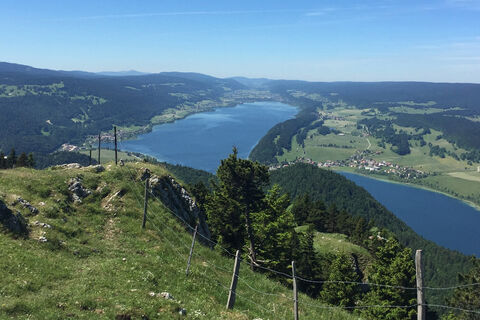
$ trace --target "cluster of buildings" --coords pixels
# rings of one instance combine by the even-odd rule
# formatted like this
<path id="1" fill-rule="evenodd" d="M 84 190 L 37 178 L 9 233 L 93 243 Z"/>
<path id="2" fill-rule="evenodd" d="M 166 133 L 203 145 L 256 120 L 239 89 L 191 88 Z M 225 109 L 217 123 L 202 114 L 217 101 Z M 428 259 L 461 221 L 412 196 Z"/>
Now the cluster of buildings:
<path id="1" fill-rule="evenodd" d="M 418 179 L 426 177 L 429 175 L 428 173 L 408 167 L 403 167 L 387 161 L 378 161 L 365 156 L 373 154 L 369 149 L 355 154 L 348 159 L 344 160 L 339 160 L 333 161 L 329 160 L 322 162 L 317 162 L 310 159 L 301 157 L 293 161 L 276 165 L 270 167 L 269 170 L 274 170 L 297 163 L 307 163 L 321 168 L 344 167 L 349 167 L 357 169 L 359 171 L 366 173 L 373 173 L 382 175 L 395 176 L 404 179 Z"/>
<path id="2" fill-rule="evenodd" d="M 63 143 L 59 149 L 59 151 L 61 151 L 74 152 L 79 151 L 79 147 L 74 145 L 65 143 L 64 145 Z"/>

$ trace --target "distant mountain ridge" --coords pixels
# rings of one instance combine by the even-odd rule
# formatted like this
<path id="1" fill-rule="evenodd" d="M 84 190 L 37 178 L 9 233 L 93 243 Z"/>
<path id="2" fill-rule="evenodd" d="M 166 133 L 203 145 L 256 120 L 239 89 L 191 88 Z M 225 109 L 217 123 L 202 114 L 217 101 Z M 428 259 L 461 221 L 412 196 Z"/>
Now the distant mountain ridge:
<path id="1" fill-rule="evenodd" d="M 23 65 L 0 62 L 0 151 L 6 152 L 15 147 L 18 151 L 48 153 L 54 151 L 63 143 L 82 144 L 87 136 L 111 130 L 113 125 L 147 127 L 151 125 L 151 119 L 169 110 L 181 108 L 185 109 L 206 110 L 212 107 L 247 101 L 241 97 L 234 97 L 231 93 L 247 87 L 232 79 L 222 79 L 199 74 L 174 72 L 139 75 L 108 76 L 79 71 L 57 71 L 35 68 Z"/>
<path id="2" fill-rule="evenodd" d="M 150 73 L 137 71 L 135 70 L 130 70 L 126 71 L 107 71 L 97 72 L 94 74 L 105 76 L 120 76 L 118 77 L 125 76 L 139 76 L 143 75 L 152 74 Z"/>

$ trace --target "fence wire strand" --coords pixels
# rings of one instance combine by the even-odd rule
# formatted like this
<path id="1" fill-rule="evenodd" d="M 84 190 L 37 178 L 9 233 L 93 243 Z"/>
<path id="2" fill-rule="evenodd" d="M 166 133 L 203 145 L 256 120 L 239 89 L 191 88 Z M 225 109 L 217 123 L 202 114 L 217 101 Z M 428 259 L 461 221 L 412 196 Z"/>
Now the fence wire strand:
<path id="1" fill-rule="evenodd" d="M 347 306 L 343 307 L 339 306 L 332 306 L 308 303 L 302 300 L 298 300 L 299 304 L 321 309 L 344 309 L 348 310 L 355 309 L 378 308 L 413 308 L 418 306 L 418 304 L 406 305 L 383 305 Z M 346 281 L 314 280 L 296 276 L 295 278 L 304 282 L 320 284 L 332 283 L 361 285 L 382 287 L 406 290 L 417 290 L 417 287 L 411 287 L 371 283 Z M 280 297 L 290 301 L 294 301 L 294 299 L 281 294 L 264 292 L 253 287 L 242 277 L 236 275 L 239 281 L 249 289 L 259 294 Z M 476 310 L 450 306 L 434 304 L 424 304 L 424 306 L 436 308 L 441 308 L 456 311 L 476 314 L 480 314 L 480 310 Z M 434 287 L 424 286 L 420 289 L 433 290 L 450 290 L 480 286 L 480 283 L 467 284 L 445 287 Z M 132 187 L 137 202 L 142 209 L 141 190 L 139 195 L 135 186 L 138 186 L 138 182 L 133 172 L 126 163 L 125 167 L 129 172 L 131 179 L 134 184 Z M 159 201 L 161 207 L 166 209 L 183 223 L 187 227 L 193 231 L 194 229 L 188 222 L 176 213 L 165 206 L 161 200 L 149 190 L 146 191 L 155 198 L 154 199 Z M 218 243 L 198 232 L 196 233 L 210 243 L 225 251 L 229 256 L 236 256 Z M 292 275 L 260 265 L 255 267 L 292 279 Z M 168 244 L 182 260 L 187 260 L 185 254 L 181 253 L 175 245 L 166 237 L 161 237 L 166 240 Z M 264 310 L 270 312 L 275 311 L 269 309 L 242 295 L 236 292 L 236 296 L 251 303 Z M 165 224 L 161 224 L 164 229 L 168 229 L 177 239 L 181 245 L 189 250 L 191 248 L 181 240 L 174 230 Z M 150 224 L 158 233 L 162 233 L 161 228 L 157 225 L 152 217 L 160 220 L 160 216 L 154 215 L 148 220 Z M 211 280 L 217 285 L 229 291 L 230 289 L 217 280 L 201 272 L 196 273 Z M 206 266 L 212 267 L 224 272 L 230 273 L 231 271 L 224 268 L 208 262 Z M 193 254 L 203 260 L 208 261 L 205 257 L 194 251 Z"/>

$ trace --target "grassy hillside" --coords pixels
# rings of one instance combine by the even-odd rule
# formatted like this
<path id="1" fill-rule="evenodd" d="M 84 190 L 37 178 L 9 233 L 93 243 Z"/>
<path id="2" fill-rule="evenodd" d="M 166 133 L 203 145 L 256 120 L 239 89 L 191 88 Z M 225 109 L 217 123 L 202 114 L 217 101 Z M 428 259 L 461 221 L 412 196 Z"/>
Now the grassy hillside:
<path id="1" fill-rule="evenodd" d="M 24 239 L 1 228 L 0 236 L 0 319 L 63 319 L 67 318 L 86 319 L 128 319 L 174 319 L 178 318 L 197 319 L 283 319 L 292 317 L 291 290 L 256 273 L 251 272 L 243 262 L 241 267 L 236 305 L 233 311 L 225 311 L 233 259 L 197 243 L 189 277 L 184 276 L 191 236 L 182 224 L 156 199 L 150 199 L 147 226 L 145 230 L 141 229 L 143 188 L 139 178 L 142 167 L 147 167 L 158 176 L 170 173 L 164 167 L 141 163 L 129 163 L 124 167 L 106 166 L 107 170 L 98 174 L 90 168 L 34 170 L 28 169 L 0 170 L 0 199 L 12 209 L 21 211 L 28 220 L 30 233 Z M 358 319 L 342 310 L 322 309 L 319 303 L 300 293 L 300 315 L 302 319 Z M 80 203 L 73 202 L 67 184 L 70 178 L 80 177 L 82 185 L 93 192 Z M 38 208 L 39 213 L 34 215 L 19 203 L 11 205 L 19 196 Z M 175 298 L 170 300 L 156 295 L 165 291 Z M 186 311 L 186 317 L 178 313 L 183 307 Z"/>

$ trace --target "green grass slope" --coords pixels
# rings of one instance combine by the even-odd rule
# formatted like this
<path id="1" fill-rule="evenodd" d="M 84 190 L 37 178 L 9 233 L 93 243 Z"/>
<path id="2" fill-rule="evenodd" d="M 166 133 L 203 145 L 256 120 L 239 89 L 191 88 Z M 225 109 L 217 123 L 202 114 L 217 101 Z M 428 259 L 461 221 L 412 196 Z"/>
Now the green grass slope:
<path id="1" fill-rule="evenodd" d="M 97 174 L 90 168 L 36 170 L 26 169 L 0 170 L 0 199 L 14 211 L 19 210 L 28 219 L 30 232 L 27 238 L 19 237 L 0 227 L 0 319 L 127 319 L 129 315 L 133 319 L 279 319 L 292 318 L 292 294 L 290 290 L 258 273 L 252 273 L 244 262 L 241 266 L 235 308 L 229 312 L 225 308 L 234 260 L 197 243 L 190 273 L 186 278 L 185 270 L 191 238 L 185 227 L 156 199 L 150 199 L 146 229 L 141 229 L 143 205 L 142 197 L 143 191 L 139 176 L 142 167 L 147 167 L 157 175 L 170 174 L 164 167 L 141 163 L 129 163 L 124 167 L 106 166 L 106 171 Z M 305 319 L 356 319 L 357 317 L 338 309 L 323 309 L 318 302 L 300 294 L 299 298 L 300 318 Z M 93 192 L 80 203 L 74 203 L 67 188 L 68 179 L 80 177 L 84 186 Z M 39 214 L 33 215 L 19 204 L 11 205 L 20 196 L 39 209 Z M 166 299 L 156 295 L 164 291 L 169 292 L 175 299 Z M 183 307 L 187 315 L 178 314 Z M 43 236 L 47 242 L 40 242 Z"/>

